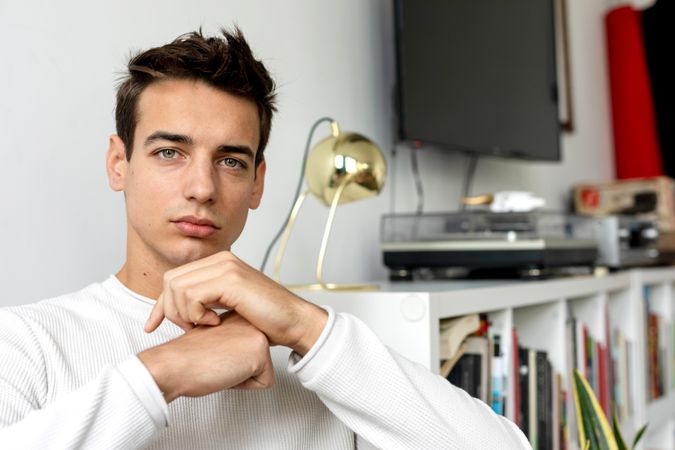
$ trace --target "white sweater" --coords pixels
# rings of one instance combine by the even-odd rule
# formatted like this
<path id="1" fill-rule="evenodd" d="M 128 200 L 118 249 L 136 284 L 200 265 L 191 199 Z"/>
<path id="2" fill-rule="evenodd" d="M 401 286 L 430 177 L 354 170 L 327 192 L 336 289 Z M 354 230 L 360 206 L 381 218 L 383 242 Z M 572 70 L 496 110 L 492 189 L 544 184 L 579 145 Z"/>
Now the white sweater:
<path id="1" fill-rule="evenodd" d="M 364 324 L 351 315 L 329 313 L 329 321 L 315 346 L 302 358 L 283 347 L 271 348 L 277 382 L 272 389 L 258 391 L 228 390 L 198 398 L 179 398 L 168 406 L 150 374 L 135 355 L 141 351 L 179 336 L 183 331 L 167 320 L 151 335 L 142 330 L 154 301 L 131 292 L 112 275 L 106 282 L 93 284 L 78 292 L 33 304 L 0 310 L 0 445 L 3 449 L 132 448 L 176 449 L 198 448 L 241 449 L 355 449 L 354 432 L 376 446 L 387 449 L 494 449 L 531 448 L 518 427 L 443 379 L 385 347 Z"/>

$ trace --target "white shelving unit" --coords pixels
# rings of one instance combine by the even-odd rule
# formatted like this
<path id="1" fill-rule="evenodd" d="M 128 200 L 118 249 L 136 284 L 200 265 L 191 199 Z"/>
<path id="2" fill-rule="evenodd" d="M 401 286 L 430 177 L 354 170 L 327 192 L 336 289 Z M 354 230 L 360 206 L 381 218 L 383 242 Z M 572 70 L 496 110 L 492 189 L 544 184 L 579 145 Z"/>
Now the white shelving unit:
<path id="1" fill-rule="evenodd" d="M 435 373 L 439 373 L 439 320 L 474 313 L 487 313 L 493 330 L 501 335 L 503 350 L 508 361 L 512 353 L 511 330 L 515 327 L 518 333 L 519 344 L 547 351 L 554 370 L 562 375 L 564 387 L 569 388 L 569 372 L 566 357 L 565 324 L 569 314 L 585 323 L 590 334 L 596 342 L 606 344 L 607 326 L 620 329 L 626 339 L 633 342 L 633 350 L 629 392 L 633 412 L 621 422 L 625 437 L 631 442 L 635 432 L 643 423 L 650 423 L 639 449 L 675 449 L 675 375 L 672 371 L 675 356 L 672 333 L 667 336 L 667 367 L 664 385 L 666 394 L 657 400 L 649 400 L 648 393 L 644 287 L 648 286 L 650 310 L 657 313 L 669 324 L 675 322 L 675 268 L 649 268 L 622 272 L 601 277 L 577 277 L 538 281 L 450 281 L 403 283 L 381 283 L 379 291 L 361 292 L 298 292 L 304 297 L 318 304 L 329 305 L 337 311 L 348 312 L 363 320 L 387 345 L 406 357 L 423 365 Z M 506 416 L 514 418 L 513 402 L 507 401 Z M 512 398 L 514 384 L 509 380 L 506 398 Z M 570 436 L 572 448 L 576 448 L 576 436 Z M 574 412 L 568 408 L 568 415 Z"/>

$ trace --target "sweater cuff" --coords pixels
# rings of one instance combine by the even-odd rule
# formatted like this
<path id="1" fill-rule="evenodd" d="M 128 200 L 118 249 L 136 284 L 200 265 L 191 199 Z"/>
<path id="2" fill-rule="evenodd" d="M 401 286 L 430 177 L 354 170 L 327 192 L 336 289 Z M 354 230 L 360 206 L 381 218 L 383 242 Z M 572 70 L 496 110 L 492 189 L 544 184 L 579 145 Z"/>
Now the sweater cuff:
<path id="1" fill-rule="evenodd" d="M 289 356 L 288 373 L 297 373 L 313 360 L 330 336 L 333 329 L 336 318 L 335 312 L 329 306 L 323 305 L 322 308 L 326 310 L 328 314 L 328 318 L 325 326 L 317 340 L 304 357 L 293 351 Z"/>
<path id="2" fill-rule="evenodd" d="M 116 369 L 125 380 L 150 415 L 157 428 L 166 428 L 168 425 L 169 416 L 167 404 L 161 392 L 154 379 L 143 363 L 135 355 L 117 365 Z"/>

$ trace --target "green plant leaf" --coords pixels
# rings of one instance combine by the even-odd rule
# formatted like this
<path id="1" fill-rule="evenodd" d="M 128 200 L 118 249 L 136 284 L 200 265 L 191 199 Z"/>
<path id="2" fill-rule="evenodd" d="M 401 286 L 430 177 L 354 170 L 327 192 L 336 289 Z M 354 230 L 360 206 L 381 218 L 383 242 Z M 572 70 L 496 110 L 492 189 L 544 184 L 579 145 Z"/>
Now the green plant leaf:
<path id="1" fill-rule="evenodd" d="M 575 379 L 578 395 L 578 399 L 577 404 L 581 410 L 582 424 L 585 437 L 589 444 L 589 448 L 595 450 L 606 449 L 605 445 L 601 445 L 599 438 L 596 421 L 594 419 L 595 413 L 593 410 L 592 403 L 588 400 L 588 395 L 582 383 Z"/>
<path id="2" fill-rule="evenodd" d="M 648 424 L 645 424 L 644 426 L 640 428 L 635 437 L 633 443 L 632 448 L 634 448 L 642 437 L 644 433 L 646 430 Z"/>
<path id="3" fill-rule="evenodd" d="M 612 420 L 613 418 L 613 430 L 614 436 L 617 442 L 618 450 L 628 450 L 620 430 L 619 423 L 617 416 L 616 409 L 613 409 Z"/>
<path id="4" fill-rule="evenodd" d="M 603 411 L 598 402 L 596 397 L 588 383 L 583 376 L 578 370 L 574 370 L 573 375 L 574 396 L 576 401 L 577 412 L 577 416 L 581 418 L 579 426 L 580 442 L 582 442 L 586 439 L 589 441 L 591 450 L 619 450 L 617 443 L 612 430 L 608 423 Z"/>

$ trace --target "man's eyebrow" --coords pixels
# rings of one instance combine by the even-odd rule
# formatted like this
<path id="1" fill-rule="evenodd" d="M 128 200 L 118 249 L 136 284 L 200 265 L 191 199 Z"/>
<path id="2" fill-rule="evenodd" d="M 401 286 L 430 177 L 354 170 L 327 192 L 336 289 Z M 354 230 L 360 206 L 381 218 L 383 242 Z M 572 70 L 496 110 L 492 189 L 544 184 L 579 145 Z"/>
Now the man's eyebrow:
<path id="1" fill-rule="evenodd" d="M 146 138 L 144 145 L 147 147 L 159 140 L 168 141 L 181 144 L 192 145 L 194 142 L 190 136 L 160 130 L 156 131 Z M 255 160 L 255 152 L 250 147 L 243 145 L 221 145 L 216 148 L 216 153 L 221 154 L 242 154 L 249 157 L 251 160 Z"/>
<path id="2" fill-rule="evenodd" d="M 248 156 L 251 160 L 255 160 L 255 153 L 250 147 L 242 145 L 243 146 L 233 145 L 222 145 L 217 148 L 216 152 L 222 154 L 242 154 Z"/>
<path id="3" fill-rule="evenodd" d="M 193 144 L 193 139 L 189 136 L 160 130 L 153 133 L 146 138 L 144 145 L 146 147 L 159 140 L 163 140 L 177 143 L 190 145 Z"/>

